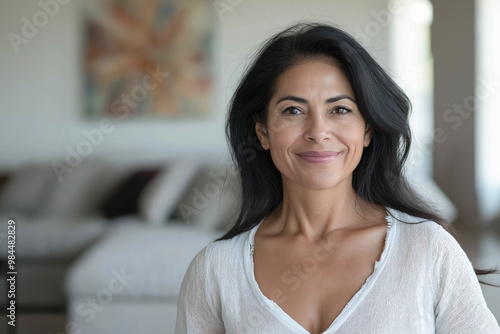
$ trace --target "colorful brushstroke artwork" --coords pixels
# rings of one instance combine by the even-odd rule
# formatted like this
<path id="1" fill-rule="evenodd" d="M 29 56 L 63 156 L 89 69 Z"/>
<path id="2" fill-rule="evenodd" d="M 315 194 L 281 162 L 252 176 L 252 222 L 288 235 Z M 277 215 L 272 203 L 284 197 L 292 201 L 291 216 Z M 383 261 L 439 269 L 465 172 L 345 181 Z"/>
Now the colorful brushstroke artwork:
<path id="1" fill-rule="evenodd" d="M 177 118 L 197 118 L 211 116 L 212 110 L 213 63 L 214 11 L 207 0 L 86 0 L 84 4 L 86 40 L 84 50 L 85 96 L 86 118 L 90 120 L 106 117 L 117 117 L 125 119 L 160 117 Z"/>

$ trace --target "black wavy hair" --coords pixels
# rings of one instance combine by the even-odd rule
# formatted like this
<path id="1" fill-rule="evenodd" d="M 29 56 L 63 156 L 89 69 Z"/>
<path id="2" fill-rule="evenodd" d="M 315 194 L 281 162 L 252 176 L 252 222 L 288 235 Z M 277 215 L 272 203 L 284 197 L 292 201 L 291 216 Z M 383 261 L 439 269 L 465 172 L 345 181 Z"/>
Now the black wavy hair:
<path id="1" fill-rule="evenodd" d="M 357 195 L 368 202 L 392 208 L 411 215 L 436 222 L 456 238 L 457 232 L 451 223 L 433 212 L 429 204 L 416 194 L 403 175 L 403 167 L 410 151 L 411 135 L 409 123 L 411 104 L 405 93 L 359 43 L 347 33 L 333 26 L 318 23 L 302 22 L 291 26 L 269 38 L 257 52 L 253 62 L 249 65 L 231 100 L 226 121 L 226 135 L 231 151 L 232 160 L 237 168 L 241 189 L 241 205 L 238 216 L 230 229 L 216 241 L 228 239 L 253 228 L 282 202 L 283 194 L 281 174 L 274 164 L 269 151 L 263 149 L 255 132 L 255 121 L 267 125 L 267 107 L 274 92 L 277 79 L 281 73 L 290 67 L 308 60 L 329 59 L 337 62 L 342 68 L 352 87 L 358 107 L 365 121 L 373 129 L 371 144 L 364 148 L 360 162 L 353 172 L 352 185 Z M 498 272 L 498 269 L 474 269 L 477 276 Z"/>

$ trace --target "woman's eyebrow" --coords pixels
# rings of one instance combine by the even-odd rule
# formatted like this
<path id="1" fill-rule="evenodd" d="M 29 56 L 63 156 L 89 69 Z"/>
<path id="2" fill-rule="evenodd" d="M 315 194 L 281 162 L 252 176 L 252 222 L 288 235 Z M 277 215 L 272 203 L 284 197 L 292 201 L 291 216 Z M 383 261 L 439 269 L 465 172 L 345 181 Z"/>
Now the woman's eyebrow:
<path id="1" fill-rule="evenodd" d="M 283 101 L 287 100 L 291 100 L 297 102 L 308 104 L 307 100 L 303 98 L 291 95 L 287 95 L 279 99 L 276 103 L 276 105 Z M 325 100 L 325 103 L 332 103 L 343 99 L 347 99 L 352 101 L 352 102 L 356 103 L 354 99 L 348 95 L 343 94 L 345 95 L 339 95 L 334 97 L 328 98 L 330 99 Z"/>

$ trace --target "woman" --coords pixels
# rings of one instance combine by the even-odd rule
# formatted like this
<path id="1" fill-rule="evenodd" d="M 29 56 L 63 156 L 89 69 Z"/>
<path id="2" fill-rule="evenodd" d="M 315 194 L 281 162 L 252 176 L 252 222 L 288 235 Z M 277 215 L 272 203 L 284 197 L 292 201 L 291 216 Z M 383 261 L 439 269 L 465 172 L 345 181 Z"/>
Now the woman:
<path id="1" fill-rule="evenodd" d="M 241 211 L 234 225 L 225 235 L 206 246 L 192 261 L 183 280 L 179 298 L 176 333 L 500 333 L 500 328 L 486 304 L 471 263 L 451 233 L 455 233 L 451 225 L 436 215 L 412 192 L 401 173 L 410 148 L 409 101 L 401 90 L 363 48 L 349 35 L 331 26 L 318 24 L 299 24 L 289 28 L 267 41 L 244 76 L 232 99 L 226 129 L 235 162 L 239 168 L 242 188 Z M 478 275 L 496 271 L 475 270 Z"/>

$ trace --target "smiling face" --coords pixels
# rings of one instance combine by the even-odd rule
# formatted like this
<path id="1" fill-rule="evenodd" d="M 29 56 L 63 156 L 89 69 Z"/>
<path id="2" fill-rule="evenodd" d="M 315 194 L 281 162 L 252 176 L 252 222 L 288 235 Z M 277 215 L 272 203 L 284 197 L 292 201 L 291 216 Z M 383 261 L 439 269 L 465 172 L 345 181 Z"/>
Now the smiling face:
<path id="1" fill-rule="evenodd" d="M 274 164 L 281 173 L 284 183 L 288 180 L 298 183 L 305 187 L 315 189 L 328 189 L 344 181 L 352 183 L 352 173 L 360 161 L 364 147 L 368 146 L 372 137 L 371 129 L 366 124 L 358 109 L 350 83 L 340 67 L 331 61 L 311 60 L 289 68 L 278 77 L 275 91 L 268 106 L 267 125 L 256 122 L 255 129 L 263 149 L 269 150 Z M 338 152 L 337 156 L 323 159 L 327 161 L 315 162 L 299 154 L 309 151 L 329 151 Z"/>

